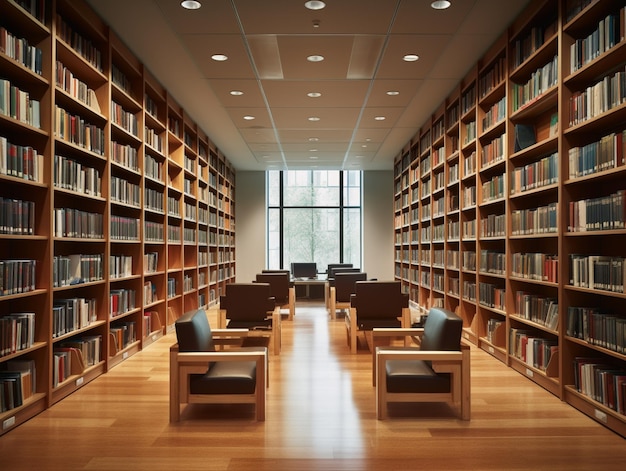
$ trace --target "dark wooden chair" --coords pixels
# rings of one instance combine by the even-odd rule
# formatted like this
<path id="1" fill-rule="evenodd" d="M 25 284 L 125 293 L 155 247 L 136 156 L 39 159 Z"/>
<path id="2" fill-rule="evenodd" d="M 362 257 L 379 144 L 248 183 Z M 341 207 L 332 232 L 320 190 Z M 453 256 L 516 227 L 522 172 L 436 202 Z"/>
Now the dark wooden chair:
<path id="1" fill-rule="evenodd" d="M 357 336 L 359 331 L 365 332 L 366 337 L 371 334 L 372 329 L 378 327 L 409 327 L 410 323 L 409 297 L 407 293 L 402 293 L 401 281 L 357 281 L 355 285 L 355 292 L 351 297 L 351 306 L 345 318 L 348 344 L 352 353 L 357 353 Z"/>
<path id="2" fill-rule="evenodd" d="M 260 283 L 266 283 L 270 284 L 270 295 L 275 298 L 276 305 L 281 309 L 288 309 L 288 320 L 293 320 L 293 316 L 295 315 L 295 288 L 291 282 L 289 271 L 284 271 L 280 272 L 268 272 L 257 274 L 256 277 L 255 282 Z"/>
<path id="3" fill-rule="evenodd" d="M 331 319 L 336 319 L 336 310 L 345 310 L 350 308 L 351 299 L 351 295 L 355 293 L 355 285 L 357 281 L 367 281 L 367 274 L 363 272 L 346 273 L 340 272 L 335 275 L 334 282 L 330 287 L 329 298 L 329 310 Z"/>
<path id="4" fill-rule="evenodd" d="M 220 296 L 219 328 L 262 330 L 271 332 L 271 351 L 277 355 L 281 352 L 281 319 L 280 310 L 271 294 L 271 287 L 269 283 L 230 283 L 225 286 L 225 295 Z M 251 343 L 244 343 L 245 347 Z"/>
<path id="5" fill-rule="evenodd" d="M 193 403 L 255 403 L 257 421 L 265 421 L 268 354 L 266 347 L 233 348 L 217 351 L 215 346 L 228 345 L 252 333 L 244 329 L 212 330 L 204 310 L 200 309 L 186 313 L 175 321 L 177 343 L 170 348 L 170 422 L 176 422 L 180 420 L 181 405 Z"/>

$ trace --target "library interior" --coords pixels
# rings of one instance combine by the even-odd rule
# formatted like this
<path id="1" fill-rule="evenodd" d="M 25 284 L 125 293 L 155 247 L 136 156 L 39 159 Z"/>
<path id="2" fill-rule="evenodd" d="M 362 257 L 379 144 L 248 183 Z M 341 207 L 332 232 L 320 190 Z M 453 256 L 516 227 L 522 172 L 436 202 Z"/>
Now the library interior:
<path id="1" fill-rule="evenodd" d="M 462 469 L 624 469 L 626 451 L 626 5 L 623 0 L 278 0 L 264 3 L 248 0 L 0 0 L 0 463 L 3 469 L 213 469 L 217 470 Z M 308 231 L 306 240 L 335 238 L 307 260 L 295 247 L 305 243 L 288 230 L 292 208 L 306 209 L 324 222 Z M 334 190 L 340 203 L 307 207 L 309 200 L 324 201 Z"/>

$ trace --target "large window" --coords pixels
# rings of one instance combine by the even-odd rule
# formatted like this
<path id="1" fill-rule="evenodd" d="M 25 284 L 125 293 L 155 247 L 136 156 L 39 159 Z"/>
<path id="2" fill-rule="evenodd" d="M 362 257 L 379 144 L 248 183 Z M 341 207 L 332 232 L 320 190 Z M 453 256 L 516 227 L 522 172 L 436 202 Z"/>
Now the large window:
<path id="1" fill-rule="evenodd" d="M 356 267 L 361 267 L 361 171 L 268 171 L 267 175 L 268 201 L 268 268 L 273 269 L 289 268 L 292 262 L 315 262 L 319 272 L 325 271 L 328 263 L 351 263 Z"/>

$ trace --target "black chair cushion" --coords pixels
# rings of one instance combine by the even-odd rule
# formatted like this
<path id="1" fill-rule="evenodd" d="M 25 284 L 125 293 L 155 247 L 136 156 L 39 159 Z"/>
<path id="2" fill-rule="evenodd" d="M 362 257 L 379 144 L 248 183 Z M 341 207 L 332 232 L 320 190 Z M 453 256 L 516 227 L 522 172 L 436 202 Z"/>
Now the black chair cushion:
<path id="1" fill-rule="evenodd" d="M 463 323 L 461 318 L 454 313 L 445 309 L 432 307 L 429 311 L 427 319 L 424 325 L 424 333 L 421 342 L 420 350 L 437 351 L 458 351 L 460 348 L 460 343 Z"/>
<path id="2" fill-rule="evenodd" d="M 215 350 L 213 342 L 211 329 L 207 318 L 206 313 L 202 308 L 197 310 L 188 312 L 176 320 L 175 325 L 176 334 L 180 352 L 206 352 Z"/>
<path id="3" fill-rule="evenodd" d="M 255 392 L 256 370 L 256 363 L 253 361 L 229 361 L 227 362 L 218 362 L 212 363 L 208 371 L 203 375 L 190 375 L 190 392 L 193 394 L 251 394 Z"/>
<path id="4" fill-rule="evenodd" d="M 427 362 L 416 360 L 388 360 L 386 365 L 387 391 L 393 393 L 446 393 L 450 391 L 450 374 L 438 374 L 434 372 Z"/>

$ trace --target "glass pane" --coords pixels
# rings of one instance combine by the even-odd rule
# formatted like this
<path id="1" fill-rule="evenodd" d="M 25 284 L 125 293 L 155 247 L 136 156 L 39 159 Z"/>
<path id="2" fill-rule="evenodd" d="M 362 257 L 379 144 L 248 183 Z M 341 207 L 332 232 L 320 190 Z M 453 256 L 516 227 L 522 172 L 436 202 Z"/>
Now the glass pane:
<path id="1" fill-rule="evenodd" d="M 285 266 L 289 267 L 291 262 L 316 262 L 318 271 L 324 271 L 328 263 L 335 263 L 339 258 L 339 209 L 296 208 L 284 210 L 284 252 Z"/>
<path id="2" fill-rule="evenodd" d="M 361 172 L 359 171 L 351 171 L 347 172 L 344 172 L 345 180 L 343 195 L 344 201 L 344 206 L 360 206 L 361 202 L 361 180 L 360 182 Z"/>
<path id="3" fill-rule="evenodd" d="M 270 208 L 268 212 L 268 269 L 281 269 L 280 264 L 280 212 L 279 208 Z"/>
<path id="4" fill-rule="evenodd" d="M 344 222 L 343 220 L 344 228 L 343 263 L 351 263 L 356 267 L 361 267 L 361 212 L 360 208 L 352 208 L 348 209 L 344 209 Z"/>
<path id="5" fill-rule="evenodd" d="M 286 207 L 303 206 L 339 206 L 339 171 L 286 171 L 284 194 L 284 204 Z"/>
<path id="6" fill-rule="evenodd" d="M 278 207 L 280 204 L 280 171 L 268 171 L 267 174 L 268 201 L 268 205 L 271 207 Z"/>

